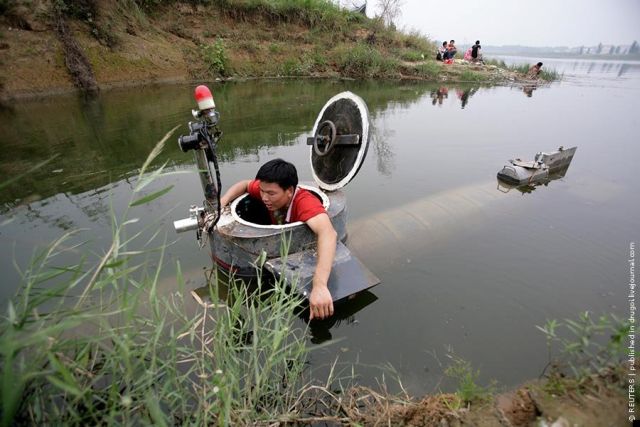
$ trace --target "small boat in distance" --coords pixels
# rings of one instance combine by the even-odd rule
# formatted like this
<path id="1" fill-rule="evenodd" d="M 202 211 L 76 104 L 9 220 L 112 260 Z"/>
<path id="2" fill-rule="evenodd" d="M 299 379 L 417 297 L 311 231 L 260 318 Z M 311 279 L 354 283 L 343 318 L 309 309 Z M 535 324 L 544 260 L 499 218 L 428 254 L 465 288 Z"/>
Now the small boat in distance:
<path id="1" fill-rule="evenodd" d="M 536 154 L 533 161 L 524 161 L 518 158 L 509 160 L 509 164 L 505 165 L 497 174 L 497 178 L 501 181 L 512 186 L 533 185 L 548 183 L 556 175 L 560 174 L 564 176 L 578 147 L 573 147 L 569 149 L 559 146 L 558 150 L 550 153 L 540 152 Z"/>

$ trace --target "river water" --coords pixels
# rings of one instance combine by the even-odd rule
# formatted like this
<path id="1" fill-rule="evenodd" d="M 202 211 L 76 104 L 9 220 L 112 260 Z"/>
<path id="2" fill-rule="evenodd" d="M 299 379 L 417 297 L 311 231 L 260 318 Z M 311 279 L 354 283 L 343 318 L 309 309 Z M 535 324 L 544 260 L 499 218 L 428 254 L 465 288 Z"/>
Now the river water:
<path id="1" fill-rule="evenodd" d="M 360 383 L 373 385 L 383 366 L 392 366 L 409 391 L 418 394 L 448 387 L 441 379 L 451 353 L 471 362 L 480 372 L 480 383 L 494 379 L 506 387 L 539 375 L 547 361 L 545 338 L 535 327 L 550 319 L 574 318 L 584 310 L 628 316 L 629 246 L 640 238 L 639 192 L 637 188 L 640 78 L 640 63 L 542 59 L 546 66 L 565 74 L 561 82 L 539 87 L 484 87 L 476 85 L 391 82 L 255 81 L 212 85 L 225 135 L 220 150 L 223 186 L 253 176 L 261 163 L 278 156 L 296 163 L 302 180 L 312 180 L 305 141 L 320 109 L 331 96 L 346 89 L 359 94 L 369 105 L 374 130 L 371 147 L 361 171 L 345 190 L 349 209 L 349 246 L 383 283 L 339 310 L 339 318 L 313 327 L 310 341 L 329 343 L 312 353 L 311 364 L 321 375 L 337 357 L 341 367 L 356 363 Z M 15 291 L 20 277 L 15 265 L 25 268 L 34 251 L 71 229 L 84 228 L 85 252 L 104 253 L 111 237 L 111 212 L 124 212 L 140 166 L 157 141 L 176 124 L 184 134 L 193 104 L 191 86 L 154 86 L 110 91 L 91 101 L 69 96 L 19 102 L 0 112 L 0 183 L 51 157 L 47 164 L 1 190 L 0 231 L 1 307 Z M 203 270 L 210 266 L 207 251 L 197 249 L 193 233 L 175 236 L 170 221 L 184 217 L 190 204 L 201 204 L 202 195 L 196 173 L 184 173 L 160 180 L 150 191 L 174 184 L 172 191 L 162 198 L 131 210 L 140 228 L 162 218 L 152 228 L 175 242 L 167 249 L 162 284 L 165 293 L 175 289 L 175 264 L 179 260 L 190 290 L 204 285 Z M 566 176 L 527 193 L 498 187 L 495 174 L 510 157 L 531 158 L 538 152 L 562 147 L 579 146 Z M 174 171 L 193 171 L 193 156 L 180 152 L 173 136 L 159 159 Z M 539 59 L 506 57 L 505 61 L 534 63 Z M 411 221 L 417 211 L 425 221 Z"/>

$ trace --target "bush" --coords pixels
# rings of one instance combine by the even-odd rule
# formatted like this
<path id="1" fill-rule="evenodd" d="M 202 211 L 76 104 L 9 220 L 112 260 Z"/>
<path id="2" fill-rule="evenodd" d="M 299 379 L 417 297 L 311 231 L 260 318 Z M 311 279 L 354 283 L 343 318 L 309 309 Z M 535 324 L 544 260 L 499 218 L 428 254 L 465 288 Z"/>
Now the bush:
<path id="1" fill-rule="evenodd" d="M 423 52 L 434 52 L 437 48 L 434 43 L 429 40 L 428 38 L 417 31 L 412 31 L 407 34 L 402 34 L 401 38 L 406 48 L 411 48 Z"/>
<path id="2" fill-rule="evenodd" d="M 5 13 L 9 11 L 11 7 L 13 2 L 9 0 L 0 0 L 0 16 L 4 15 Z"/>
<path id="3" fill-rule="evenodd" d="M 353 48 L 339 49 L 338 52 L 337 64 L 340 71 L 345 75 L 355 77 L 363 77 L 367 78 L 376 77 L 390 77 L 397 73 L 399 65 L 394 59 L 386 58 L 380 52 L 374 48 L 363 44 L 358 44 Z"/>
<path id="4" fill-rule="evenodd" d="M 480 374 L 479 370 L 474 370 L 469 362 L 452 354 L 452 364 L 447 367 L 445 371 L 446 375 L 454 379 L 458 382 L 456 393 L 460 400 L 466 404 L 487 400 L 491 395 L 495 388 L 495 382 L 486 387 L 478 385 L 477 382 Z"/>
<path id="5" fill-rule="evenodd" d="M 425 63 L 419 65 L 415 67 L 417 74 L 422 77 L 429 79 L 436 79 L 441 71 L 441 65 L 437 62 L 429 60 Z"/>
<path id="6" fill-rule="evenodd" d="M 97 0 L 54 0 L 54 7 L 68 17 L 84 20 L 92 20 L 96 17 L 98 8 L 97 5 Z"/>
<path id="7" fill-rule="evenodd" d="M 362 19 L 353 17 L 353 13 L 349 12 L 326 0 L 212 0 L 210 1 L 224 11 L 227 15 L 237 19 L 243 19 L 253 15 L 261 15 L 273 22 L 292 22 L 301 23 L 309 27 L 319 27 L 325 29 L 342 31 L 346 30 L 350 21 Z"/>
<path id="8" fill-rule="evenodd" d="M 280 69 L 280 74 L 284 76 L 303 76 L 309 74 L 311 68 L 311 64 L 307 62 L 302 62 L 295 58 L 287 58 L 283 63 Z"/>
<path id="9" fill-rule="evenodd" d="M 482 74 L 469 70 L 463 70 L 460 75 L 460 81 L 469 82 L 476 82 L 485 80 L 485 78 Z"/>
<path id="10" fill-rule="evenodd" d="M 424 54 L 418 51 L 412 50 L 406 50 L 402 52 L 400 56 L 402 60 L 412 62 L 416 62 L 424 60 Z"/>
<path id="11" fill-rule="evenodd" d="M 223 76 L 229 73 L 229 60 L 226 53 L 223 39 L 217 38 L 214 44 L 203 45 L 201 48 L 204 62 L 211 73 Z"/>
<path id="12" fill-rule="evenodd" d="M 275 54 L 280 53 L 282 50 L 282 46 L 278 43 L 271 43 L 269 46 L 269 52 Z"/>

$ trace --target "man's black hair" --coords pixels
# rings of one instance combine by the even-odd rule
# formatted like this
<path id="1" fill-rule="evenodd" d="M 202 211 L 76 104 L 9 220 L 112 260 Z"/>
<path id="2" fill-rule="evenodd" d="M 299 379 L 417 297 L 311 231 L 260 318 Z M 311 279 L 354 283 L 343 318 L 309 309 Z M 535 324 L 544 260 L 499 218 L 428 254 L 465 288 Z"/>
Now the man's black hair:
<path id="1" fill-rule="evenodd" d="M 297 171 L 294 165 L 282 159 L 278 158 L 269 161 L 262 165 L 258 171 L 255 178 L 256 179 L 269 183 L 277 183 L 284 191 L 291 187 L 295 188 L 298 183 L 298 178 Z"/>
<path id="2" fill-rule="evenodd" d="M 478 39 L 476 42 L 476 45 L 479 45 L 480 43 L 480 42 Z"/>
<path id="3" fill-rule="evenodd" d="M 543 63 L 542 62 L 538 62 L 537 65 L 539 67 L 543 66 Z"/>
<path id="4" fill-rule="evenodd" d="M 447 45 L 447 41 L 444 41 L 443 44 L 443 46 L 446 46 Z"/>

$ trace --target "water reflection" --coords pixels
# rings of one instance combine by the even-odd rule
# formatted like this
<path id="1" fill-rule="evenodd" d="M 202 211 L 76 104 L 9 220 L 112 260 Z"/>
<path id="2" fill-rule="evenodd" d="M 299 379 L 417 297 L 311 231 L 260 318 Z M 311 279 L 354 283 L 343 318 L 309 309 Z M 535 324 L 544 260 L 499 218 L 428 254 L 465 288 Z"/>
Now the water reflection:
<path id="1" fill-rule="evenodd" d="M 312 321 L 309 320 L 309 309 L 306 303 L 300 306 L 296 314 L 302 323 L 309 324 L 310 341 L 316 345 L 333 339 L 332 330 L 337 329 L 344 325 L 352 325 L 357 324 L 356 314 L 378 300 L 377 296 L 370 291 L 366 290 L 334 303 L 334 313 L 331 317 L 320 320 L 316 319 Z M 248 294 L 253 298 L 260 298 L 266 295 L 261 293 L 255 280 L 229 280 L 228 276 L 220 274 L 217 285 L 206 285 L 193 290 L 191 294 L 198 304 L 202 305 L 215 306 L 219 302 L 231 306 L 235 303 L 231 299 L 234 292 L 230 291 L 229 286 L 246 286 Z M 212 272 L 205 274 L 208 278 L 207 282 L 211 284 Z M 271 286 L 273 279 L 267 279 L 268 285 Z"/>
<path id="2" fill-rule="evenodd" d="M 10 110 L 0 111 L 0 175 L 8 177 L 14 176 L 55 155 L 60 155 L 47 165 L 27 175 L 17 183 L 5 187 L 0 197 L 1 212 L 6 212 L 31 199 L 43 200 L 58 194 L 79 194 L 135 176 L 139 167 L 155 144 L 175 125 L 183 125 L 191 119 L 190 112 L 193 105 L 191 86 L 143 87 L 134 91 L 115 91 L 90 99 L 72 96 L 18 103 Z M 238 156 L 250 161 L 264 148 L 293 145 L 305 132 L 309 132 L 322 105 L 330 97 L 344 89 L 346 82 L 266 82 L 229 83 L 213 86 L 214 96 L 221 112 L 221 126 L 225 134 L 219 147 L 219 157 L 222 162 L 233 162 Z M 373 116 L 390 108 L 403 108 L 419 100 L 430 87 L 423 85 L 374 84 L 364 82 L 348 88 L 365 98 Z M 157 163 L 167 162 L 170 168 L 192 168 L 192 158 L 175 149 L 164 149 Z M 389 147 L 384 147 L 384 140 L 379 140 L 378 151 L 388 158 L 392 157 Z M 388 169 L 382 161 L 381 170 Z"/>
<path id="3" fill-rule="evenodd" d="M 391 147 L 390 141 L 391 141 L 394 134 L 394 131 L 386 127 L 379 126 L 371 128 L 371 142 L 373 145 L 376 155 L 376 163 L 377 169 L 383 176 L 391 176 L 393 169 L 395 169 L 394 158 L 394 153 Z"/>
<path id="4" fill-rule="evenodd" d="M 460 101 L 461 108 L 464 109 L 473 95 L 477 93 L 481 86 L 472 86 L 460 85 L 455 87 L 439 86 L 436 90 L 435 88 L 431 90 L 430 95 L 432 101 L 432 105 L 442 107 L 444 100 L 449 98 L 449 91 L 454 90 L 456 94 L 456 98 Z"/>
<path id="5" fill-rule="evenodd" d="M 552 181 L 557 180 L 563 178 L 566 174 L 570 165 L 568 165 L 560 169 L 549 175 L 547 179 L 534 183 L 522 185 L 514 185 L 504 182 L 503 180 L 497 179 L 498 184 L 497 186 L 497 190 L 504 193 L 507 193 L 512 190 L 515 189 L 523 194 L 531 194 L 538 187 L 542 186 L 547 187 Z"/>
<path id="6" fill-rule="evenodd" d="M 532 97 L 533 93 L 537 88 L 537 84 L 533 84 L 529 85 L 524 85 L 522 89 L 523 89 L 523 91 L 527 97 Z"/>
<path id="7" fill-rule="evenodd" d="M 443 102 L 443 100 L 448 98 L 448 89 L 446 86 L 442 86 L 437 89 L 431 91 L 432 105 L 436 106 L 434 105 L 442 106 Z"/>
<path id="8" fill-rule="evenodd" d="M 456 93 L 458 98 L 461 102 L 461 108 L 464 109 L 468 102 L 469 98 L 475 94 L 478 91 L 479 87 L 469 87 L 471 88 L 463 89 L 456 89 Z"/>
<path id="9" fill-rule="evenodd" d="M 311 336 L 311 343 L 318 344 L 332 339 L 331 329 L 338 329 L 342 324 L 351 325 L 358 323 L 355 315 L 362 310 L 377 301 L 378 297 L 370 291 L 364 291 L 350 297 L 334 303 L 334 315 L 328 318 L 321 320 L 314 320 L 309 323 L 309 329 Z M 303 311 L 299 317 L 305 322 L 308 322 L 309 313 L 308 309 Z"/>

